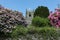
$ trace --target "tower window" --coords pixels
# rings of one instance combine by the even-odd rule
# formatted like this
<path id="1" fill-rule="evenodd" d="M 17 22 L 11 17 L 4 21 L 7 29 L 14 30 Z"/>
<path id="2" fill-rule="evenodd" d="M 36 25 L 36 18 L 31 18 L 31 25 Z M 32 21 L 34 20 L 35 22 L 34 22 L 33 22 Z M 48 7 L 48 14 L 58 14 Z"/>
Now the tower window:
<path id="1" fill-rule="evenodd" d="M 31 14 L 29 14 L 29 17 L 31 17 Z"/>

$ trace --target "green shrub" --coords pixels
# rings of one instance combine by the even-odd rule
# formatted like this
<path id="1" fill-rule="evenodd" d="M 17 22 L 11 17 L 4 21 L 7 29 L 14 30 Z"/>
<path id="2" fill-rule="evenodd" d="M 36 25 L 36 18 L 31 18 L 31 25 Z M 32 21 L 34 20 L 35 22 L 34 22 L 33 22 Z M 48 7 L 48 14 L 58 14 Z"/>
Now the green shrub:
<path id="1" fill-rule="evenodd" d="M 45 27 L 39 30 L 41 31 L 39 32 L 42 36 L 42 37 L 46 39 L 49 38 L 50 38 L 50 40 L 54 39 L 55 40 L 59 39 L 58 38 L 58 34 L 55 28 L 51 27 L 52 28 L 48 27 Z"/>
<path id="2" fill-rule="evenodd" d="M 18 25 L 15 30 L 13 30 L 12 34 L 11 32 L 11 37 L 18 37 L 20 35 L 26 35 L 27 31 L 28 32 L 27 28 L 24 27 L 20 25 Z"/>
<path id="3" fill-rule="evenodd" d="M 36 16 L 36 17 L 32 19 L 32 25 L 40 27 L 43 26 L 48 26 L 49 24 L 49 20 L 47 18 L 43 18 Z"/>
<path id="4" fill-rule="evenodd" d="M 20 36 L 20 35 L 25 36 L 28 34 L 35 34 L 42 35 L 40 36 L 46 40 L 48 38 L 51 40 L 53 38 L 53 39 L 57 40 L 58 34 L 56 30 L 56 28 L 46 26 L 44 27 L 36 27 L 32 26 L 26 27 L 28 28 L 18 25 L 15 30 L 12 30 L 14 31 L 10 34 L 8 35 L 12 37 L 12 38 L 16 38 Z M 51 37 L 52 37 L 52 38 L 51 38 Z"/>
<path id="5" fill-rule="evenodd" d="M 52 38 L 55 40 L 57 40 L 58 37 L 58 34 L 56 30 L 56 28 L 52 27 L 45 26 L 45 27 L 34 27 L 34 26 L 30 26 L 26 28 L 26 27 L 24 27 L 19 25 L 16 28 L 15 30 L 13 30 L 13 32 L 11 34 L 9 34 L 9 37 L 11 35 L 12 38 L 16 38 L 20 36 L 26 36 L 27 34 L 38 34 L 38 35 L 41 35 L 41 36 L 44 40 L 47 40 L 48 38 L 51 40 L 52 40 Z M 53 37 L 51 38 L 51 37 Z"/>
<path id="6" fill-rule="evenodd" d="M 38 33 L 38 32 L 40 28 L 40 27 L 29 26 L 28 29 L 28 34 L 33 34 Z"/>
<path id="7" fill-rule="evenodd" d="M 31 34 L 37 34 L 41 35 L 42 38 L 44 38 L 44 40 L 47 40 L 49 38 L 51 40 L 52 40 L 52 38 L 55 40 L 59 39 L 58 38 L 58 34 L 55 28 L 51 27 L 45 27 L 47 26 L 43 27 L 29 27 L 28 30 L 29 28 L 28 32 Z"/>

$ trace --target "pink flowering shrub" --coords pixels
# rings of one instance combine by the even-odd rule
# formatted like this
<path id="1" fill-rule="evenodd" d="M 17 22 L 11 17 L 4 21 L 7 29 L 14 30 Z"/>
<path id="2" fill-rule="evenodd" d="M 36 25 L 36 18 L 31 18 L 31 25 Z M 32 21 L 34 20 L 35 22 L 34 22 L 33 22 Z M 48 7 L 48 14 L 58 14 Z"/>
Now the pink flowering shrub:
<path id="1" fill-rule="evenodd" d="M 54 27 L 59 28 L 60 26 L 60 9 L 56 9 L 54 13 L 51 12 L 49 16 L 48 17 L 52 26 L 56 26 Z"/>

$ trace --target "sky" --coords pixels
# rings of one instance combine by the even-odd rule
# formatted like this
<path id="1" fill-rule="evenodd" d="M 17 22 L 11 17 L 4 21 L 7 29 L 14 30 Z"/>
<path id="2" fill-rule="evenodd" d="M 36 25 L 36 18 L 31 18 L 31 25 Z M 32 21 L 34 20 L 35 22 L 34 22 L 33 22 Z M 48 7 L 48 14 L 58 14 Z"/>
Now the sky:
<path id="1" fill-rule="evenodd" d="M 26 11 L 26 9 L 34 10 L 39 6 L 44 6 L 49 7 L 47 8 L 51 11 L 55 11 L 53 10 L 58 7 L 58 4 L 60 4 L 60 0 L 0 0 L 0 4 L 6 8 L 13 9 L 11 10 L 16 10 L 22 12 L 25 17 Z"/>

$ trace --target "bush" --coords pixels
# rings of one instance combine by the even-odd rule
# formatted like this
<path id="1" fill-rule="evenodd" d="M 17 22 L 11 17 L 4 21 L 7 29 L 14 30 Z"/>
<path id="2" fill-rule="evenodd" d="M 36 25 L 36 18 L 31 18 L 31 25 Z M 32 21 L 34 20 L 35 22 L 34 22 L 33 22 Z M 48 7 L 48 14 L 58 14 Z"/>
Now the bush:
<path id="1" fill-rule="evenodd" d="M 28 32 L 27 28 L 20 25 L 18 25 L 16 29 L 12 31 L 14 32 L 11 33 L 11 37 L 18 37 L 20 35 L 26 35 L 27 31 Z"/>
<path id="2" fill-rule="evenodd" d="M 58 10 L 60 10 L 59 8 L 56 12 L 49 13 L 51 14 L 48 16 L 48 17 L 50 21 L 50 24 L 53 26 L 57 28 L 60 28 L 60 14 Z"/>
<path id="3" fill-rule="evenodd" d="M 49 38 L 51 40 L 53 39 L 56 40 L 58 39 L 58 34 L 55 28 L 51 27 L 52 28 L 48 27 L 43 27 L 45 28 L 41 28 L 39 32 L 40 34 L 40 36 L 41 34 L 44 39 L 48 39 Z"/>
<path id="4" fill-rule="evenodd" d="M 56 28 L 46 26 L 44 27 L 37 27 L 31 26 L 27 28 L 24 27 L 19 25 L 20 26 L 16 26 L 18 27 L 14 30 L 13 31 L 9 36 L 11 35 L 12 38 L 18 38 L 20 36 L 25 36 L 26 38 L 26 35 L 30 34 L 34 34 L 32 35 L 36 34 L 40 35 L 44 40 L 45 38 L 45 40 L 49 38 L 51 40 L 52 40 L 52 38 L 55 40 L 57 40 L 58 34 L 56 30 Z"/>
<path id="5" fill-rule="evenodd" d="M 40 27 L 45 26 L 49 26 L 50 24 L 49 25 L 49 20 L 47 18 L 43 18 L 36 16 L 36 17 L 32 19 L 32 25 Z"/>
<path id="6" fill-rule="evenodd" d="M 47 40 L 49 37 L 50 40 L 54 40 L 52 39 L 57 40 L 58 38 L 58 34 L 55 28 L 46 26 L 44 27 L 33 27 L 35 26 L 27 28 L 30 30 L 28 30 L 29 34 L 38 34 L 45 40 Z"/>

